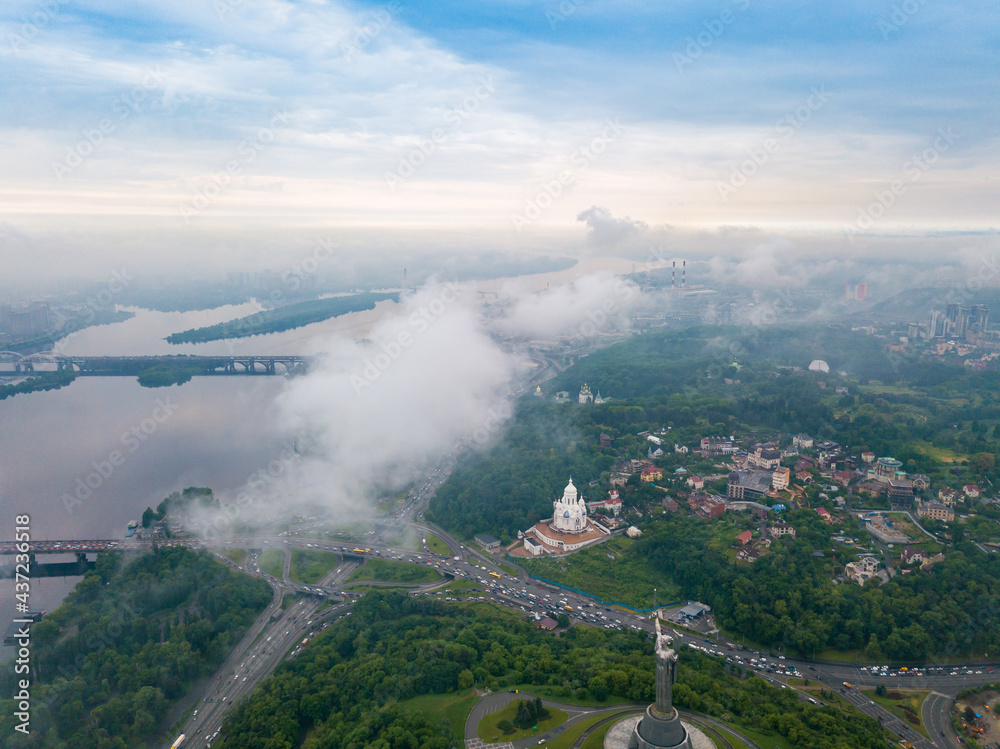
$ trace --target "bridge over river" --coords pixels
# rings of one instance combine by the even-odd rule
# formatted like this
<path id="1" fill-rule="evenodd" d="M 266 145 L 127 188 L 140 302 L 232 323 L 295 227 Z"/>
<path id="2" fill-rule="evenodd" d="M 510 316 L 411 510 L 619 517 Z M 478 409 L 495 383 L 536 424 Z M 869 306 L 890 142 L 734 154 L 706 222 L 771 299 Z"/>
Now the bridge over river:
<path id="1" fill-rule="evenodd" d="M 245 537 L 228 539 L 101 539 L 79 540 L 33 540 L 21 544 L 11 541 L 0 542 L 0 559 L 20 554 L 29 555 L 30 577 L 78 576 L 93 568 L 94 562 L 87 556 L 101 552 L 141 552 L 156 548 L 175 547 L 224 549 L 229 548 L 262 549 L 270 545 L 274 548 L 280 548 L 286 545 L 292 548 L 311 548 L 316 545 L 304 539 L 292 539 L 281 537 Z M 356 548 L 349 545 L 330 550 L 344 558 L 362 561 L 370 557 L 390 553 L 395 550 L 385 546 Z M 57 555 L 75 555 L 76 562 L 38 563 L 35 556 L 42 554 Z M 15 569 L 13 564 L 0 564 L 0 579 L 13 576 Z"/>
<path id="2" fill-rule="evenodd" d="M 8 351 L 0 351 L 0 373 L 21 374 L 42 371 L 58 371 L 71 369 L 81 376 L 135 376 L 157 366 L 187 368 L 200 375 L 232 375 L 236 374 L 265 375 L 284 374 L 309 364 L 310 357 L 290 355 L 260 355 L 210 356 L 178 355 L 152 356 L 75 356 L 49 352 L 42 352 L 26 355 Z"/>

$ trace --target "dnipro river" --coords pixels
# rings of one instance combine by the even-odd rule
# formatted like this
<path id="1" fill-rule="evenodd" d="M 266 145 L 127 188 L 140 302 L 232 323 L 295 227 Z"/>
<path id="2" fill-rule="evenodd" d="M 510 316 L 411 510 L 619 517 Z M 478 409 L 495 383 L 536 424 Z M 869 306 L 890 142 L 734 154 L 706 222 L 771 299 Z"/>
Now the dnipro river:
<path id="1" fill-rule="evenodd" d="M 286 384 L 284 377 L 196 377 L 182 386 L 143 389 L 133 377 L 81 377 L 64 389 L 19 395 L 0 402 L 0 538 L 12 540 L 15 514 L 29 514 L 33 539 L 123 538 L 129 520 L 138 520 L 146 506 L 156 506 L 167 494 L 189 486 L 205 486 L 217 491 L 238 490 L 252 474 L 280 455 L 284 445 L 274 426 L 274 398 Z M 84 329 L 57 343 L 57 352 L 81 355 L 237 354 L 314 354 L 324 337 L 336 332 L 362 339 L 372 324 L 396 304 L 384 301 L 370 311 L 351 314 L 282 333 L 232 340 L 174 346 L 163 340 L 168 334 L 240 317 L 261 309 L 256 303 L 185 313 L 164 313 L 135 308 L 132 320 Z M 593 259 L 566 271 L 514 279 L 523 288 L 536 289 L 598 270 L 628 271 L 632 264 L 619 260 Z M 33 579 L 30 608 L 53 610 L 78 579 Z M 0 579 L 0 623 L 13 611 L 13 581 Z M 123 462 L 109 471 L 109 456 L 115 450 L 123 454 Z M 482 290 L 496 290 L 505 279 L 480 283 Z M 64 557 L 50 556 L 47 561 L 72 561 Z M 135 427 L 144 440 L 130 436 Z"/>

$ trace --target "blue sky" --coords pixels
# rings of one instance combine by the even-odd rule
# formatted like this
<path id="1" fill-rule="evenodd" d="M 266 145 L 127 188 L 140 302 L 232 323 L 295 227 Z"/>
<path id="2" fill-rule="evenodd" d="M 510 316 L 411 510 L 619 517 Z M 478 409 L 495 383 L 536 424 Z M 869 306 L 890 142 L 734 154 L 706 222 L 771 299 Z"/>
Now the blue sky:
<path id="1" fill-rule="evenodd" d="M 54 2 L 7 0 L 0 9 L 0 221 L 28 232 L 53 223 L 127 230 L 133 221 L 196 233 L 207 227 L 328 225 L 375 232 L 389 230 L 487 231 L 517 244 L 537 235 L 585 236 L 579 214 L 596 204 L 620 221 L 704 230 L 737 225 L 771 231 L 910 233 L 990 231 L 996 223 L 1000 22 L 993 2 L 814 2 L 737 0 L 665 3 L 593 0 L 554 2 L 285 2 L 281 0 L 219 0 Z M 882 210 L 871 206 L 895 182 L 901 185 Z"/>

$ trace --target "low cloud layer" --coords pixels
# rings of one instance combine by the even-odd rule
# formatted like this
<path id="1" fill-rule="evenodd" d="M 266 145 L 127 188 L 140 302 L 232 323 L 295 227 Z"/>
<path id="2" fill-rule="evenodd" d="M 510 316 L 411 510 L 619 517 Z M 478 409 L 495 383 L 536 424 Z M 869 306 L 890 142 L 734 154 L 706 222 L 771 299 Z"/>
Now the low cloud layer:
<path id="1" fill-rule="evenodd" d="M 577 215 L 577 219 L 586 223 L 588 228 L 588 242 L 601 247 L 612 247 L 626 240 L 632 239 L 644 233 L 648 227 L 646 223 L 626 217 L 622 218 L 615 218 L 609 209 L 595 205 Z"/>
<path id="2" fill-rule="evenodd" d="M 513 286 L 507 289 L 509 308 L 497 324 L 498 328 L 507 335 L 540 338 L 567 335 L 588 336 L 617 330 L 639 299 L 639 289 L 624 278 L 607 273 L 598 273 L 581 277 L 571 284 L 554 286 L 530 295 L 520 295 Z"/>
<path id="3" fill-rule="evenodd" d="M 313 342 L 313 348 L 322 352 L 308 374 L 290 380 L 277 402 L 279 429 L 297 444 L 297 452 L 279 481 L 259 481 L 242 493 L 253 497 L 255 517 L 318 509 L 335 521 L 351 521 L 366 516 L 374 499 L 405 487 L 429 464 L 449 451 L 456 442 L 485 442 L 498 431 L 508 412 L 505 399 L 512 374 L 512 362 L 486 333 L 476 312 L 466 301 L 469 291 L 455 285 L 431 285 L 402 300 L 399 309 L 376 324 L 364 341 L 336 338 Z"/>

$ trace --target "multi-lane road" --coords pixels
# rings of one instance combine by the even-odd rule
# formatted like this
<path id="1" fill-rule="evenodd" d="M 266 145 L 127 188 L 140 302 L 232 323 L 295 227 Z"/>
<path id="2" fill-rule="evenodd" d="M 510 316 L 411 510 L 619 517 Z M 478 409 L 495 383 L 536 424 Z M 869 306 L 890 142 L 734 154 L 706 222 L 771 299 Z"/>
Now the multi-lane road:
<path id="1" fill-rule="evenodd" d="M 275 599 L 200 695 L 196 714 L 192 714 L 183 726 L 187 747 L 211 747 L 226 714 L 284 659 L 296 656 L 303 640 L 350 613 L 351 599 L 343 600 L 343 583 L 365 558 L 380 557 L 430 566 L 446 577 L 473 581 L 481 591 L 476 597 L 523 612 L 526 616 L 565 613 L 577 622 L 593 626 L 644 631 L 652 636 L 653 624 L 648 615 L 604 604 L 592 598 L 534 580 L 521 570 L 512 578 L 490 559 L 422 519 L 430 497 L 446 479 L 461 446 L 457 446 L 437 463 L 411 492 L 398 512 L 362 545 L 290 536 L 243 538 L 221 543 L 251 549 L 244 566 L 249 573 L 265 577 L 275 589 Z M 675 640 L 753 671 L 774 684 L 787 689 L 790 677 L 798 676 L 826 686 L 865 713 L 880 721 L 890 731 L 921 749 L 952 749 L 959 746 L 952 730 L 949 712 L 953 696 L 961 689 L 1000 680 L 1000 669 L 979 665 L 929 667 L 904 671 L 844 664 L 808 662 L 753 650 L 720 636 L 695 635 L 689 630 L 674 629 Z M 316 585 L 292 584 L 285 564 L 283 581 L 264 574 L 257 565 L 257 550 L 265 547 L 285 549 L 304 548 L 343 554 L 343 562 Z M 931 690 L 923 706 L 923 718 L 930 740 L 864 695 L 861 689 L 881 684 L 894 689 Z M 449 548 L 450 556 L 387 546 L 387 540 L 405 526 L 440 537 Z M 311 594 L 282 611 L 279 604 L 283 591 Z M 413 590 L 412 594 L 435 594 L 430 584 Z M 817 697 L 799 689 L 800 699 L 815 701 Z M 319 611 L 331 598 L 338 603 Z"/>

